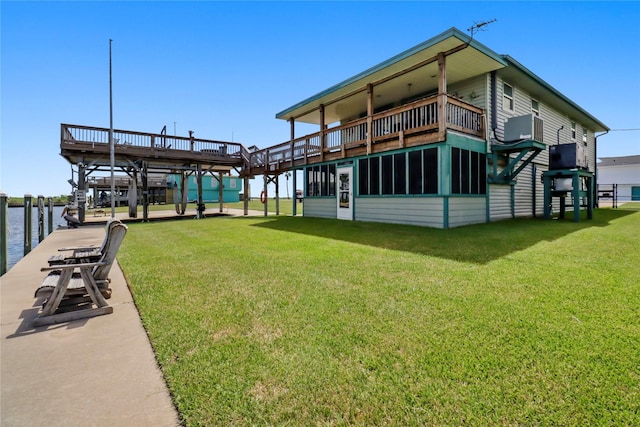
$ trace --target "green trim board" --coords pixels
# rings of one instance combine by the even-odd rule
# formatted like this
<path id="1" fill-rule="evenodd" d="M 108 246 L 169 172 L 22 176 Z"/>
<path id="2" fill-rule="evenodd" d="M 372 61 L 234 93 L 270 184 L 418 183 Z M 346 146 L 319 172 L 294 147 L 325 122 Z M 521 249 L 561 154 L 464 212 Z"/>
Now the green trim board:
<path id="1" fill-rule="evenodd" d="M 528 166 L 539 153 L 547 148 L 547 144 L 532 140 L 524 140 L 516 143 L 502 144 L 493 144 L 491 147 L 492 151 L 490 154 L 492 161 L 492 174 L 487 183 L 502 184 L 513 184 L 516 176 L 527 166 Z M 507 162 L 501 172 L 497 172 L 498 161 L 501 159 Z M 511 153 L 518 153 L 517 157 L 510 157 Z M 516 167 L 522 160 L 522 162 L 516 169 Z"/>

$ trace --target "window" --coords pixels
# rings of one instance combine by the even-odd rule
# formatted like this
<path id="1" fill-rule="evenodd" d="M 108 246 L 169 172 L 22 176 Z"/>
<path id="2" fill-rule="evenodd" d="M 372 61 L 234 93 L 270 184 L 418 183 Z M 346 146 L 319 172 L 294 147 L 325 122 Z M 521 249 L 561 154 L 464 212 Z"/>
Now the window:
<path id="1" fill-rule="evenodd" d="M 532 99 L 531 102 L 531 111 L 533 115 L 538 116 L 540 115 L 539 101 Z"/>
<path id="2" fill-rule="evenodd" d="M 430 149 L 417 150 L 406 153 L 401 153 L 360 159 L 358 163 L 358 183 L 359 195 L 375 195 L 438 194 L 438 148 L 428 148 Z"/>
<path id="3" fill-rule="evenodd" d="M 382 170 L 381 183 L 382 191 L 382 195 L 393 194 L 393 158 L 390 154 L 386 156 L 382 156 L 381 160 Z"/>
<path id="4" fill-rule="evenodd" d="M 574 140 L 575 140 L 577 135 L 576 126 L 576 122 L 572 121 L 571 124 L 571 139 Z"/>
<path id="5" fill-rule="evenodd" d="M 514 111 L 513 87 L 505 83 L 503 83 L 503 110 L 512 111 Z"/>
<path id="6" fill-rule="evenodd" d="M 307 197 L 328 196 L 335 196 L 335 180 L 336 166 L 332 164 L 333 165 L 327 165 L 315 166 L 307 168 Z"/>
<path id="7" fill-rule="evenodd" d="M 582 143 L 587 144 L 587 141 L 588 131 L 584 126 L 583 129 Z"/>
<path id="8" fill-rule="evenodd" d="M 480 153 L 453 147 L 451 154 L 451 194 L 486 194 L 486 155 Z"/>
<path id="9" fill-rule="evenodd" d="M 394 154 L 394 194 L 400 194 L 398 195 L 406 194 L 406 156 L 405 152 L 400 154 Z"/>

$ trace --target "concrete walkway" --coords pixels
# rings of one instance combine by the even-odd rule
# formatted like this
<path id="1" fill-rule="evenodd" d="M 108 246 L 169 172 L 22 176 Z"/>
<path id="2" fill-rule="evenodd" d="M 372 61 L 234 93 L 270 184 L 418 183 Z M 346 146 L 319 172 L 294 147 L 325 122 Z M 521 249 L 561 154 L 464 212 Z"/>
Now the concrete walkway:
<path id="1" fill-rule="evenodd" d="M 0 362 L 1 426 L 179 426 L 178 417 L 119 265 L 114 264 L 110 274 L 113 293 L 109 302 L 114 308 L 113 314 L 44 327 L 32 328 L 32 322 L 41 307 L 35 305 L 34 291 L 46 274 L 39 269 L 47 264 L 47 259 L 61 247 L 102 243 L 104 235 L 104 225 L 90 225 L 76 229 L 55 231 L 0 279 L 1 320 Z"/>

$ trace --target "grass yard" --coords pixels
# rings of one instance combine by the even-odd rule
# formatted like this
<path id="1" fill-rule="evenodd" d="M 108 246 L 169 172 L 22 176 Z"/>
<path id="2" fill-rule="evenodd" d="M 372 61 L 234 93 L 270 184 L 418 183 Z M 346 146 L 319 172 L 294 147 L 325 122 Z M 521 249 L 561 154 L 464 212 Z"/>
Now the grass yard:
<path id="1" fill-rule="evenodd" d="M 595 211 L 593 221 L 572 222 L 525 219 L 443 230 L 406 226 L 293 217 L 243 218 L 218 217 L 194 221 L 173 221 L 132 224 L 118 257 L 184 425 L 564 425 L 640 425 L 640 212 L 604 209 Z"/>

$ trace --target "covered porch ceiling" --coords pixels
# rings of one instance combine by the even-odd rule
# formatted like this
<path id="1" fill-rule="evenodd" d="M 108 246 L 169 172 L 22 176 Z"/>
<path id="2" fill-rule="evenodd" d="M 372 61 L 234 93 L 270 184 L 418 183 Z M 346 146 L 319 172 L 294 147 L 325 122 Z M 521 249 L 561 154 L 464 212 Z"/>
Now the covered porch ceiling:
<path id="1" fill-rule="evenodd" d="M 367 85 L 372 83 L 374 95 L 373 101 L 375 109 L 436 91 L 438 87 L 438 68 L 437 57 L 440 52 L 449 53 L 446 57 L 446 76 L 448 84 L 454 83 L 501 68 L 507 65 L 502 57 L 455 28 L 453 28 L 321 92 L 277 114 L 276 118 L 320 125 L 320 105 L 325 105 L 325 125 L 358 117 L 367 110 Z"/>

